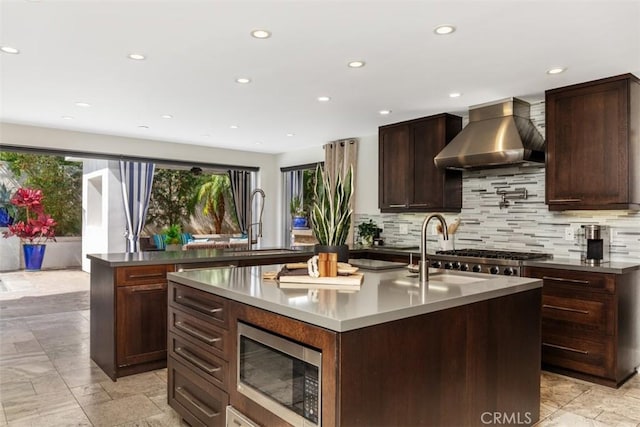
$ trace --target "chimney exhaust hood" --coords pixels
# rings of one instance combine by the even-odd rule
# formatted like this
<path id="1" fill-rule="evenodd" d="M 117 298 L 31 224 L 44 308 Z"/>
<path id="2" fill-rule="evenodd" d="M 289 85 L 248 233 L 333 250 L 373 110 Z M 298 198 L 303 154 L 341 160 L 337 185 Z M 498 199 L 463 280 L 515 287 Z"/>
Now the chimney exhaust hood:
<path id="1" fill-rule="evenodd" d="M 451 168 L 455 169 L 472 168 L 486 168 L 532 162 L 544 162 L 545 141 L 530 120 L 530 104 L 517 98 L 509 98 L 503 100 L 470 107 L 469 112 L 469 123 L 434 159 L 435 165 L 439 168 Z"/>

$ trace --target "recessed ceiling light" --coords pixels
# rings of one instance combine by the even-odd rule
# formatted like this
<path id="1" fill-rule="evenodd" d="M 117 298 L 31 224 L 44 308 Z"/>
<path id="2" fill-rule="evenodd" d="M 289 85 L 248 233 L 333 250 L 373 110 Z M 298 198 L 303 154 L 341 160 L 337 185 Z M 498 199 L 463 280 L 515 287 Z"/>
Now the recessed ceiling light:
<path id="1" fill-rule="evenodd" d="M 62 116 L 60 117 L 64 120 L 72 120 L 75 118 L 71 116 Z"/>
<path id="2" fill-rule="evenodd" d="M 237 129 L 240 127 L 237 125 L 230 125 L 230 128 L 233 129 Z"/>
<path id="3" fill-rule="evenodd" d="M 79 107 L 86 108 L 90 107 L 91 105 L 89 103 L 83 102 L 76 102 L 75 105 Z"/>
<path id="4" fill-rule="evenodd" d="M 449 97 L 452 98 L 456 98 L 461 96 L 462 94 L 459 92 L 453 92 L 449 94 Z"/>
<path id="5" fill-rule="evenodd" d="M 235 81 L 240 84 L 247 84 L 251 82 L 251 78 L 241 77 L 240 78 L 236 78 L 236 80 Z"/>
<path id="6" fill-rule="evenodd" d="M 560 67 L 555 67 L 548 70 L 547 69 L 547 74 L 549 74 L 551 75 L 563 73 L 565 70 L 566 72 L 566 68 Z"/>
<path id="7" fill-rule="evenodd" d="M 252 37 L 260 39 L 266 39 L 271 37 L 271 32 L 267 30 L 262 29 L 252 30 L 251 35 Z"/>
<path id="8" fill-rule="evenodd" d="M 292 137 L 296 135 L 293 133 L 287 133 L 286 136 L 288 137 Z"/>
<path id="9" fill-rule="evenodd" d="M 360 68 L 365 66 L 365 62 L 360 60 L 354 60 L 356 61 L 351 61 L 348 63 L 348 67 L 353 68 Z"/>
<path id="10" fill-rule="evenodd" d="M 389 110 L 380 110 L 379 113 L 381 115 L 388 115 L 393 111 Z"/>
<path id="11" fill-rule="evenodd" d="M 211 135 L 209 134 L 203 134 L 200 136 L 205 137 L 211 137 Z"/>
<path id="12" fill-rule="evenodd" d="M 317 99 L 317 101 L 322 102 L 327 102 L 331 100 L 332 99 L 328 96 L 319 96 Z"/>
<path id="13" fill-rule="evenodd" d="M 134 60 L 144 60 L 147 58 L 142 54 L 136 53 L 132 53 L 128 55 L 128 58 Z"/>
<path id="14" fill-rule="evenodd" d="M 173 116 L 169 114 L 165 114 L 161 116 L 161 118 L 166 119 L 172 119 L 173 117 Z"/>
<path id="15" fill-rule="evenodd" d="M 139 125 L 138 128 L 145 129 L 149 129 L 149 126 L 145 125 Z"/>
<path id="16" fill-rule="evenodd" d="M 2 46 L 0 49 L 2 52 L 10 54 L 18 54 L 20 53 L 19 49 L 13 47 L 7 46 Z"/>
<path id="17" fill-rule="evenodd" d="M 255 145 L 262 145 L 262 142 L 255 142 Z"/>
<path id="18" fill-rule="evenodd" d="M 438 35 L 447 35 L 452 33 L 456 31 L 456 30 L 455 26 L 446 24 L 448 25 L 440 25 L 434 28 L 434 33 Z"/>

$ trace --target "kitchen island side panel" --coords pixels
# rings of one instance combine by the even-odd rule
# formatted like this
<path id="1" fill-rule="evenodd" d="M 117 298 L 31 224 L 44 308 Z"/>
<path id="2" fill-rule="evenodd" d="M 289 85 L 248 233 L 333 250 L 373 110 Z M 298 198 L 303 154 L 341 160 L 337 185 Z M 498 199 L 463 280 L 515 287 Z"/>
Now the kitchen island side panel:
<path id="1" fill-rule="evenodd" d="M 485 425 L 496 417 L 512 420 L 514 424 L 531 425 L 539 419 L 540 389 L 540 316 L 541 290 L 537 289 L 508 296 L 343 333 L 340 337 L 339 389 L 339 417 L 341 426 L 432 425 Z"/>
<path id="2" fill-rule="evenodd" d="M 116 361 L 115 332 L 116 321 L 115 316 L 115 284 L 114 269 L 102 263 L 91 261 L 90 288 L 90 357 L 114 382 L 117 377 Z"/>

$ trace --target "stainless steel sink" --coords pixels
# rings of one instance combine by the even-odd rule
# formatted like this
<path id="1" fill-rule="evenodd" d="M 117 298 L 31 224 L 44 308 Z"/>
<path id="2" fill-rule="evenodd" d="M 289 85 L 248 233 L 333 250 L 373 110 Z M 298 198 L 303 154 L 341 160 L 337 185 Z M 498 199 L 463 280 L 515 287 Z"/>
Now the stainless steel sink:
<path id="1" fill-rule="evenodd" d="M 443 271 L 435 269 L 430 269 L 429 276 L 429 284 L 454 285 L 466 284 L 482 282 L 488 280 L 487 278 L 464 275 L 457 273 L 447 271 Z M 419 274 L 408 274 L 405 279 L 394 279 L 394 284 L 404 286 L 419 286 Z"/>

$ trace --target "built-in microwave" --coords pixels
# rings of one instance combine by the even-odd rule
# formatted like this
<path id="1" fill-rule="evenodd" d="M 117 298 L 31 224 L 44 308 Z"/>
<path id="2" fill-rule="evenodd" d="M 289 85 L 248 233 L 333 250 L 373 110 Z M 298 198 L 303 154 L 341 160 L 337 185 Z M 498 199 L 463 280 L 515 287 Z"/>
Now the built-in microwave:
<path id="1" fill-rule="evenodd" d="M 237 391 L 294 426 L 307 427 L 319 427 L 321 423 L 321 384 L 322 372 L 321 368 L 322 356 L 321 352 L 285 338 L 238 321 L 237 358 Z"/>

